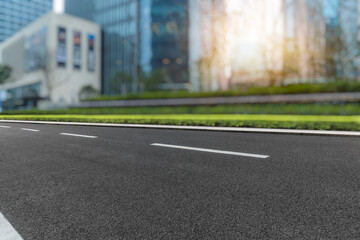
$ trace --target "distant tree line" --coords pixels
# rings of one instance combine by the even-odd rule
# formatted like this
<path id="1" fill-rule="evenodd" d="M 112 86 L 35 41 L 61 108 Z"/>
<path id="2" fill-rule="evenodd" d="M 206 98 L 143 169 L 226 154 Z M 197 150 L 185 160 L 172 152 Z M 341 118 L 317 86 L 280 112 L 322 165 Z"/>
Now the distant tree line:
<path id="1" fill-rule="evenodd" d="M 0 65 L 0 84 L 6 83 L 4 82 L 9 78 L 10 78 L 12 72 L 12 68 L 10 66 L 6 65 Z"/>

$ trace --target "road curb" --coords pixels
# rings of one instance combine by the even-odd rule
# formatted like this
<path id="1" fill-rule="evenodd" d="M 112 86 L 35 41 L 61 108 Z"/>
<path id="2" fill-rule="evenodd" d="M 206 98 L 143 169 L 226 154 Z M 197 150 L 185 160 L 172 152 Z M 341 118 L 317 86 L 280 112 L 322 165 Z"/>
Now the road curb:
<path id="1" fill-rule="evenodd" d="M 165 125 L 157 125 L 135 124 L 122 124 L 100 123 L 74 122 L 66 122 L 44 121 L 33 121 L 11 120 L 0 120 L 0 123 L 14 123 L 37 124 L 55 125 L 76 126 L 81 126 L 104 127 L 133 128 L 156 129 L 183 130 L 205 131 L 224 132 L 256 133 L 279 134 L 304 135 L 327 136 L 335 136 L 356 137 L 360 137 L 360 131 L 334 131 L 312 130 L 306 130 L 284 129 L 258 128 L 247 128 L 225 127 L 218 127 L 196 126 L 187 126 Z"/>
<path id="2" fill-rule="evenodd" d="M 232 97 L 210 97 L 188 98 L 179 98 L 157 99 L 143 99 L 123 100 L 93 101 L 83 102 L 74 105 L 70 105 L 70 108 L 83 108 L 106 107 L 141 107 L 149 106 L 147 107 L 156 106 L 186 106 L 209 105 L 213 105 L 246 104 L 275 103 L 303 103 L 326 102 L 360 102 L 360 92 L 343 92 L 341 93 L 325 93 L 293 94 L 271 95 L 234 96 Z"/>

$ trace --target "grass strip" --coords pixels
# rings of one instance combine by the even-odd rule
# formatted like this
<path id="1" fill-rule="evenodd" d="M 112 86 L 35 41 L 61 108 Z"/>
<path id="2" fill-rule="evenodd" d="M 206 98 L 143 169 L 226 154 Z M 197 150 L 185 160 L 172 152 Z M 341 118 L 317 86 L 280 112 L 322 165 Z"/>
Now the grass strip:
<path id="1" fill-rule="evenodd" d="M 94 99 L 87 99 L 93 101 L 121 100 L 132 99 L 159 99 L 182 98 L 216 97 L 244 96 L 259 95 L 291 94 L 318 93 L 348 92 L 356 92 L 360 91 L 360 82 L 353 80 L 347 80 L 329 80 L 323 83 L 308 83 L 292 84 L 284 86 L 266 86 L 262 87 L 258 86 L 244 86 L 231 89 L 227 91 L 203 92 L 190 92 L 185 90 L 171 91 L 144 92 L 139 94 L 123 96 L 119 95 L 111 96 L 100 96 Z"/>
<path id="2" fill-rule="evenodd" d="M 58 114 L 60 115 L 65 114 L 75 115 L 74 114 L 86 115 L 90 114 L 95 115 L 113 114 L 122 115 L 148 114 L 152 115 L 165 114 L 239 114 L 262 114 L 285 115 L 360 115 L 360 103 L 336 104 L 331 104 L 319 103 L 317 104 L 254 104 L 232 105 L 202 106 L 185 106 L 163 107 L 137 107 L 115 108 L 75 108 L 62 110 L 42 111 L 38 110 L 22 111 L 14 111 L 4 112 L 5 115 L 28 115 L 43 114 L 41 115 Z"/>
<path id="3" fill-rule="evenodd" d="M 190 126 L 210 126 L 233 127 L 246 127 L 269 128 L 303 129 L 316 130 L 331 130 L 356 131 L 360 131 L 360 116 L 318 116 L 312 115 L 308 116 L 298 115 L 247 115 L 225 114 L 210 114 L 206 115 L 192 114 L 182 114 L 180 115 L 0 115 L 0 120 L 20 120 L 43 121 L 79 122 L 110 123 L 137 124 L 181 125 Z"/>

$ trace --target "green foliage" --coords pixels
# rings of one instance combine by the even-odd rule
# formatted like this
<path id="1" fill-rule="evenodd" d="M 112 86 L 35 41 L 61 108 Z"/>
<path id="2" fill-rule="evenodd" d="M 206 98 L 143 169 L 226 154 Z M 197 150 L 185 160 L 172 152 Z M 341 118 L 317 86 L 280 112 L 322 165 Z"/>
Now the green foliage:
<path id="1" fill-rule="evenodd" d="M 82 100 L 93 98 L 96 98 L 99 94 L 98 90 L 97 90 L 91 85 L 87 85 L 83 87 L 79 92 L 79 99 Z"/>
<path id="2" fill-rule="evenodd" d="M 165 71 L 164 71 L 160 69 L 156 69 L 158 70 L 154 70 L 149 76 L 144 75 L 143 82 L 145 91 L 154 91 L 159 90 L 159 86 L 162 84 L 166 83 L 168 81 L 168 77 Z"/>
<path id="3" fill-rule="evenodd" d="M 44 111 L 35 110 L 27 111 L 15 111 L 5 112 L 2 114 L 10 115 L 43 114 L 85 114 L 92 115 L 101 114 L 105 115 L 122 114 L 181 114 L 267 114 L 290 115 L 338 115 L 343 116 L 360 115 L 360 103 L 338 104 L 321 104 L 255 104 L 233 105 L 201 106 L 185 106 L 163 107 L 140 107 L 118 108 L 76 108 L 64 110 Z"/>
<path id="4" fill-rule="evenodd" d="M 266 95 L 289 94 L 323 93 L 344 92 L 360 92 L 360 82 L 351 80 L 337 80 L 335 81 L 329 81 L 324 83 L 310 84 L 312 83 L 297 84 L 293 84 L 284 86 L 262 87 L 241 87 L 233 89 L 227 91 L 207 92 L 195 93 L 197 92 L 189 92 L 184 90 L 178 91 L 156 91 L 154 92 L 146 91 L 141 94 L 135 95 L 120 96 L 122 95 L 114 96 L 101 96 L 97 98 L 89 100 L 98 101 L 116 100 L 137 99 L 159 99 L 182 98 L 218 97 L 244 96 L 257 95 Z"/>
<path id="5" fill-rule="evenodd" d="M 131 85 L 133 81 L 133 77 L 128 74 L 123 72 L 117 72 L 110 80 L 110 87 L 112 91 L 116 94 L 121 94 L 122 97 L 126 97 L 131 90 Z"/>
<path id="6" fill-rule="evenodd" d="M 81 122 L 108 123 L 141 124 L 175 125 L 196 126 L 211 126 L 234 127 L 248 127 L 271 128 L 303 129 L 320 130 L 325 130 L 360 131 L 360 116 L 304 116 L 272 115 L 189 115 L 183 114 L 185 115 L 11 115 L 13 116 L 0 115 L 0 119 L 24 120 L 43 121 Z"/>
<path id="7" fill-rule="evenodd" d="M 0 65 L 0 84 L 4 83 L 11 75 L 12 71 L 12 68 L 10 66 L 4 65 Z"/>

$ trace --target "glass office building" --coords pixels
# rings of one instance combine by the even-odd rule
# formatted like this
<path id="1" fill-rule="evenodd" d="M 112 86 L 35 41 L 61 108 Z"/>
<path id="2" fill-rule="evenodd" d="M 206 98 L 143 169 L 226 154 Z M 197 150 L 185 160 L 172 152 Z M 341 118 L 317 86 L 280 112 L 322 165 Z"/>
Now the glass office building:
<path id="1" fill-rule="evenodd" d="M 338 79 L 358 79 L 360 75 L 359 66 L 359 57 L 360 53 L 359 42 L 359 30 L 358 26 L 359 20 L 359 0 L 284 0 L 285 4 L 285 18 L 286 54 L 284 60 L 285 70 L 294 71 L 300 71 L 304 64 L 310 73 L 310 71 L 316 72 L 320 75 L 329 79 L 333 78 Z M 302 54 L 307 62 L 302 65 L 298 64 Z M 307 78 L 316 78 L 312 75 L 308 74 Z"/>
<path id="2" fill-rule="evenodd" d="M 124 93 L 124 85 L 127 93 L 130 91 L 134 93 L 140 88 L 139 80 L 139 76 L 144 73 L 149 74 L 154 71 L 160 69 L 165 71 L 169 77 L 171 83 L 179 83 L 184 85 L 188 80 L 188 9 L 188 0 L 77 0 L 66 0 L 65 7 L 65 12 L 98 23 L 102 28 L 103 33 L 102 52 L 102 90 L 104 94 L 115 94 Z M 121 81 L 114 81 L 118 77 L 131 84 L 125 84 Z M 170 85 L 168 86 L 177 88 L 178 85 Z"/>
<path id="3" fill-rule="evenodd" d="M 0 42 L 2 42 L 33 21 L 47 12 L 52 10 L 53 6 L 53 0 L 0 0 Z"/>
<path id="4" fill-rule="evenodd" d="M 334 76 L 337 78 L 356 79 L 359 77 L 359 61 L 358 56 L 360 55 L 359 40 L 359 27 L 358 29 L 359 11 L 358 0 L 332 0 L 324 2 L 324 14 L 326 21 L 326 50 L 327 56 L 326 60 L 327 66 L 327 72 L 329 77 Z"/>
<path id="5" fill-rule="evenodd" d="M 189 79 L 188 78 L 188 62 L 189 40 L 189 21 L 188 0 L 152 0 L 150 12 L 151 16 L 151 23 L 152 35 L 150 40 L 151 42 L 151 49 L 152 55 L 150 64 L 153 70 L 161 69 L 167 74 L 170 80 L 170 84 L 167 88 L 173 89 L 180 88 L 184 88 Z M 144 41 L 147 39 L 140 38 Z"/>
<path id="6" fill-rule="evenodd" d="M 342 71 L 342 77 L 349 79 L 358 79 L 359 75 L 359 57 L 360 53 L 359 42 L 359 0 L 340 0 L 339 3 L 340 13 L 339 20 L 341 27 L 341 42 L 344 47 L 343 48 L 341 53 L 342 63 L 343 68 Z"/>
<path id="7" fill-rule="evenodd" d="M 65 4 L 65 12 L 69 14 L 90 20 L 100 25 L 102 29 L 102 92 L 105 94 L 119 94 L 125 92 L 136 92 L 138 88 L 138 75 L 139 71 L 138 56 L 138 21 L 138 1 L 130 0 L 67 0 Z M 118 77 L 127 80 L 126 85 L 120 81 L 115 81 Z M 126 89 L 124 91 L 124 85 Z"/>

